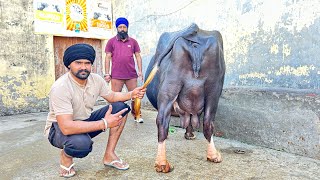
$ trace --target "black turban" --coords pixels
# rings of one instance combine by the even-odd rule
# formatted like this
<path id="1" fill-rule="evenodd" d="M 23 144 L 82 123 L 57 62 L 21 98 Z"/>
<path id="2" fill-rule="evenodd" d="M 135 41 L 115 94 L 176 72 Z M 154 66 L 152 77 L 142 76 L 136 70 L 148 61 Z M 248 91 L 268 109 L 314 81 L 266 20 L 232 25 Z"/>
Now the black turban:
<path id="1" fill-rule="evenodd" d="M 73 61 L 81 59 L 85 59 L 91 61 L 91 64 L 93 64 L 95 60 L 95 56 L 96 54 L 94 49 L 91 45 L 87 44 L 74 44 L 66 49 L 64 53 L 63 60 L 64 64 L 68 69 L 68 67 Z"/>

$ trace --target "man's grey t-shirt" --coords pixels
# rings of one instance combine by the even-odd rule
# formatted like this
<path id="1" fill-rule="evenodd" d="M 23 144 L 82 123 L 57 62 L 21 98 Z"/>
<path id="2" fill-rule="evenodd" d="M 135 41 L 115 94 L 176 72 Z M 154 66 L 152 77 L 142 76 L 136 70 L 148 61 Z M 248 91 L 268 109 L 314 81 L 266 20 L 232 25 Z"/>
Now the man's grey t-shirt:
<path id="1" fill-rule="evenodd" d="M 83 86 L 78 83 L 73 79 L 72 75 L 68 72 L 55 81 L 51 88 L 49 95 L 49 112 L 47 118 L 44 135 L 48 135 L 53 122 L 57 122 L 56 117 L 57 115 L 68 114 L 72 114 L 74 120 L 84 120 L 89 118 L 91 114 L 96 101 L 99 96 L 106 96 L 110 91 L 105 81 L 102 77 L 97 74 L 91 73 L 88 78 L 85 86 Z"/>

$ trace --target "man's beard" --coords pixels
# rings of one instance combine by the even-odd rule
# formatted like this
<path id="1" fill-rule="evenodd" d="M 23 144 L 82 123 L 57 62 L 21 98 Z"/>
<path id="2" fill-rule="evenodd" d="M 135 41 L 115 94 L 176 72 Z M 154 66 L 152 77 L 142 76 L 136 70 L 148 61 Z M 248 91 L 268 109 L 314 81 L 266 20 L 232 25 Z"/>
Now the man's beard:
<path id="1" fill-rule="evenodd" d="M 78 78 L 82 80 L 83 80 L 87 79 L 90 74 L 91 73 L 87 70 L 86 69 L 82 70 L 79 70 L 77 73 L 73 72 L 72 73 Z M 86 72 L 86 74 L 81 74 L 84 72 Z"/>
<path id="2" fill-rule="evenodd" d="M 120 39 L 125 40 L 123 39 L 127 39 L 128 35 L 128 32 L 123 31 L 119 31 L 121 32 L 118 32 L 118 36 L 119 34 Z"/>

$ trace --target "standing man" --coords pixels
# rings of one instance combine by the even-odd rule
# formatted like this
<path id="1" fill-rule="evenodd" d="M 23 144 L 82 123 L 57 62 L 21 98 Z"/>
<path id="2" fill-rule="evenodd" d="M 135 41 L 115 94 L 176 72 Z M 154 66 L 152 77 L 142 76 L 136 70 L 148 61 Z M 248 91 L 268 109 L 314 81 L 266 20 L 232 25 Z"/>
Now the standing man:
<path id="1" fill-rule="evenodd" d="M 104 165 L 116 168 L 121 170 L 125 170 L 129 168 L 128 164 L 120 159 L 115 152 L 116 146 L 125 124 L 130 107 L 124 102 L 134 98 L 143 98 L 146 89 L 138 87 L 129 92 L 123 93 L 119 92 L 115 92 L 108 90 L 106 81 L 97 74 L 91 73 L 92 65 L 95 59 L 95 51 L 93 47 L 87 44 L 75 44 L 66 49 L 63 59 L 65 66 L 70 70 L 58 79 L 52 86 L 49 96 L 49 111 L 45 128 L 45 133 L 48 137 L 49 142 L 56 147 L 62 149 L 60 155 L 60 176 L 65 177 L 70 177 L 76 174 L 74 167 L 73 158 L 82 158 L 88 155 L 92 150 L 92 138 L 109 128 L 109 137 L 103 159 Z M 92 111 L 96 101 L 99 96 L 103 97 L 107 101 L 112 103 L 93 112 Z"/>
<path id="2" fill-rule="evenodd" d="M 111 90 L 117 92 L 121 92 L 124 85 L 126 85 L 128 91 L 132 91 L 133 89 L 137 87 L 137 78 L 140 78 L 143 83 L 142 65 L 142 61 L 140 53 L 140 48 L 138 42 L 133 38 L 128 36 L 128 31 L 129 23 L 127 19 L 123 17 L 121 17 L 116 20 L 117 35 L 109 40 L 105 48 L 106 55 L 105 62 L 105 68 L 106 72 L 104 76 L 106 81 L 109 82 L 111 81 Z M 143 123 L 143 119 L 135 116 L 134 102 L 133 100 L 131 105 L 132 109 L 132 114 L 137 122 Z M 137 62 L 138 73 L 135 68 L 135 63 L 133 55 L 134 55 Z M 110 62 L 112 62 L 112 68 L 110 72 Z"/>

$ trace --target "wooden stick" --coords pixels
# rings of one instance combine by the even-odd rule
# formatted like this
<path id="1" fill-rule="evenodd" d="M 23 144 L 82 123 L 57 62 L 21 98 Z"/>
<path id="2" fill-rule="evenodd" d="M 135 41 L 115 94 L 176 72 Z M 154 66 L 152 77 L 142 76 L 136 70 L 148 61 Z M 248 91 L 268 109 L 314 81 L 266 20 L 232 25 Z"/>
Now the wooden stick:
<path id="1" fill-rule="evenodd" d="M 145 88 L 150 84 L 153 79 L 155 75 L 158 70 L 158 65 L 156 64 L 153 68 L 144 84 L 143 85 L 142 87 Z M 135 119 L 140 118 L 141 114 L 140 110 L 141 108 L 141 99 L 137 98 L 135 98 L 134 101 Z"/>

